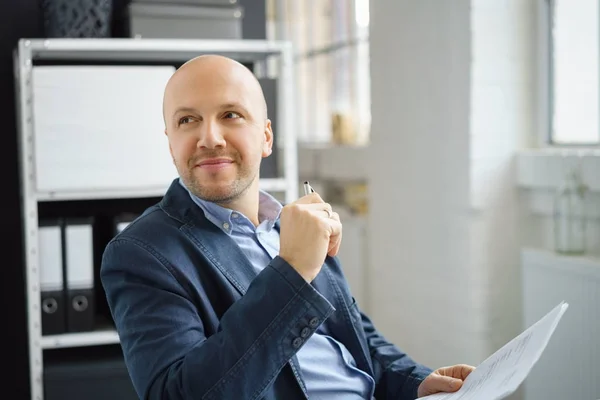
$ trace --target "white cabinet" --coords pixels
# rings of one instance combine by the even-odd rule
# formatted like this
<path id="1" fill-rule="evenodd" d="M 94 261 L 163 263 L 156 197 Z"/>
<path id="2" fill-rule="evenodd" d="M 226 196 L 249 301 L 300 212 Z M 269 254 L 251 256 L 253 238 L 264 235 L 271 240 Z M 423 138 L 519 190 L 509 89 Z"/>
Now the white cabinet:
<path id="1" fill-rule="evenodd" d="M 583 257 L 573 257 L 561 256 L 547 251 L 528 249 L 522 252 L 522 266 L 524 317 L 525 326 L 530 326 L 557 304 L 564 300 L 569 306 L 546 348 L 524 383 L 525 400 L 531 400 L 600 399 L 600 319 L 600 260 Z"/>

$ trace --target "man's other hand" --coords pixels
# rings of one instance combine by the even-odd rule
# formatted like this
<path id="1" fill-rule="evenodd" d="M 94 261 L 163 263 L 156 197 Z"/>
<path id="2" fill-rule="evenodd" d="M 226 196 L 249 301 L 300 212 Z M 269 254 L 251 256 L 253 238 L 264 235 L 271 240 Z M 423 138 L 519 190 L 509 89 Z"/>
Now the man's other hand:
<path id="1" fill-rule="evenodd" d="M 452 366 L 444 367 L 437 370 L 430 374 L 420 385 L 418 389 L 418 398 L 441 392 L 454 392 L 458 390 L 462 387 L 463 382 L 467 377 L 476 367 L 462 364 Z"/>

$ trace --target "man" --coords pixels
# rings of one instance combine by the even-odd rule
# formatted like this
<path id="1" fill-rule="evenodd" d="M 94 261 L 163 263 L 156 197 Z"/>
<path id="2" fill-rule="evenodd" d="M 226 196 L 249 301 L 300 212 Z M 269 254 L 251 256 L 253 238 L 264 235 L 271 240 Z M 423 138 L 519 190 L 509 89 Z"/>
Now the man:
<path id="1" fill-rule="evenodd" d="M 433 393 L 457 390 L 473 368 L 463 364 L 434 371 L 419 364 L 383 338 L 353 300 L 336 255 L 341 244 L 342 228 L 338 215 L 315 192 L 284 206 L 258 188 L 260 160 L 272 154 L 273 134 L 260 84 L 248 69 L 229 58 L 209 55 L 195 58 L 179 68 L 167 84 L 164 95 L 164 117 L 170 152 L 179 174 L 160 203 L 151 207 L 108 244 L 102 259 L 101 278 L 120 338 L 130 376 L 140 399 L 284 399 L 412 399 Z"/>

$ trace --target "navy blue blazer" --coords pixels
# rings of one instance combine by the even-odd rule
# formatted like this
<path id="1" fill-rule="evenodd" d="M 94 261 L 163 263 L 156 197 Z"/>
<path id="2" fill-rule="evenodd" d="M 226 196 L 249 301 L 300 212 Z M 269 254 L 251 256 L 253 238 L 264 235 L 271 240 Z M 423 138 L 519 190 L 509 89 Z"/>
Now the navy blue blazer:
<path id="1" fill-rule="evenodd" d="M 318 277 L 309 285 L 283 258 L 277 257 L 258 275 L 233 239 L 209 221 L 175 179 L 163 199 L 146 211 L 108 244 L 103 254 L 100 277 L 119 336 L 129 374 L 140 398 L 156 400 L 205 399 L 243 400 L 248 399 L 291 400 L 308 398 L 295 354 L 322 323 L 334 338 L 346 346 L 356 361 L 358 367 L 373 377 L 376 383 L 376 399 L 415 399 L 418 385 L 432 370 L 417 363 L 379 334 L 369 318 L 360 311 L 350 292 L 337 258 L 327 258 Z"/>

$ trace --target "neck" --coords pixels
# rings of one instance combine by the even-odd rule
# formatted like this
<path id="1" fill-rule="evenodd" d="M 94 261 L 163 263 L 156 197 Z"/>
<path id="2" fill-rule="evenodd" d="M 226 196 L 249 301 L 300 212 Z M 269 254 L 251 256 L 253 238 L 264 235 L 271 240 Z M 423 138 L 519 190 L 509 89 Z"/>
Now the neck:
<path id="1" fill-rule="evenodd" d="M 259 219 L 258 215 L 259 207 L 259 184 L 258 179 L 256 179 L 238 198 L 226 203 L 216 203 L 221 206 L 238 212 L 247 217 L 255 226 L 259 226 Z"/>

